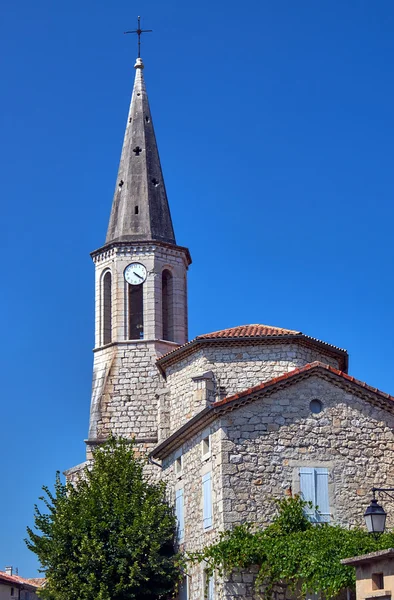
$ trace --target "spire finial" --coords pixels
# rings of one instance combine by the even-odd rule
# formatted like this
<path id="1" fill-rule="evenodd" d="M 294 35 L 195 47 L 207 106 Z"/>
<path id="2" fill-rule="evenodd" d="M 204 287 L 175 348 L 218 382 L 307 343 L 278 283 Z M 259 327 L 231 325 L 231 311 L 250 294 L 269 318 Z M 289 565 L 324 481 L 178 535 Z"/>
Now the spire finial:
<path id="1" fill-rule="evenodd" d="M 142 58 L 141 57 L 140 53 L 141 39 L 141 34 L 144 33 L 151 32 L 154 30 L 143 30 L 141 29 L 140 20 L 140 16 L 138 16 L 137 21 L 137 30 L 125 31 L 124 34 L 135 33 L 137 34 L 138 38 L 138 59 Z M 137 63 L 138 65 L 138 61 L 137 59 Z"/>

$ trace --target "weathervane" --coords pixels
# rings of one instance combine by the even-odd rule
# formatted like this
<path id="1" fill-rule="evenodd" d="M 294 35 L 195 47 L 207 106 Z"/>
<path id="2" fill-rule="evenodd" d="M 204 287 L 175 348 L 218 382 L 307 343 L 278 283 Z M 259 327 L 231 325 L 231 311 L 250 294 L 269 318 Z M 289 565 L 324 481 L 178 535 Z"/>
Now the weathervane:
<path id="1" fill-rule="evenodd" d="M 140 24 L 140 16 L 138 16 L 138 25 L 136 30 L 126 31 L 124 32 L 125 34 L 136 33 L 138 37 L 138 58 L 141 58 L 140 54 L 141 36 L 142 33 L 152 32 L 154 30 L 142 30 Z"/>

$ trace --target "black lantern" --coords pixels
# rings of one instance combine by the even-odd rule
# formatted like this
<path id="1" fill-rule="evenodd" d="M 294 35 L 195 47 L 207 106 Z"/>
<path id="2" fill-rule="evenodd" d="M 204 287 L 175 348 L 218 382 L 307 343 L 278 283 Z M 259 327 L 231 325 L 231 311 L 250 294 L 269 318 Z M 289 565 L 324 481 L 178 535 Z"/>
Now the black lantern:
<path id="1" fill-rule="evenodd" d="M 380 534 L 384 532 L 385 528 L 386 517 L 387 515 L 382 506 L 379 505 L 377 499 L 373 497 L 370 504 L 366 510 L 364 516 L 368 532 L 374 534 Z"/>

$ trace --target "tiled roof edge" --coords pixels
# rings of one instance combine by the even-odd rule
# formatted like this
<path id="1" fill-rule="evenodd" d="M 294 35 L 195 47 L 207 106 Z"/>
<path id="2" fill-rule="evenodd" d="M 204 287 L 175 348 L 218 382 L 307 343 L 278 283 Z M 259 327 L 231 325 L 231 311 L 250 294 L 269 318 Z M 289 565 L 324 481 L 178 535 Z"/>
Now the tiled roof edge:
<path id="1" fill-rule="evenodd" d="M 190 438 L 192 434 L 196 433 L 213 421 L 219 416 L 228 410 L 235 410 L 240 404 L 245 404 L 248 397 L 250 402 L 254 400 L 251 396 L 258 394 L 260 392 L 273 392 L 277 388 L 299 378 L 308 377 L 319 371 L 338 378 L 343 382 L 349 382 L 361 392 L 367 392 L 378 396 L 386 402 L 392 402 L 394 407 L 394 397 L 371 386 L 339 370 L 318 361 L 306 365 L 233 395 L 214 403 L 201 411 L 155 448 L 149 455 L 155 458 L 164 458 L 181 445 L 185 440 Z"/>
<path id="2" fill-rule="evenodd" d="M 272 343 L 286 341 L 295 341 L 299 340 L 320 347 L 328 352 L 341 356 L 343 360 L 343 370 L 347 372 L 348 364 L 348 351 L 340 348 L 318 339 L 300 333 L 298 334 L 286 334 L 262 336 L 240 337 L 230 337 L 206 338 L 197 336 L 196 338 L 161 356 L 156 362 L 159 368 L 163 371 L 167 364 L 172 364 L 179 361 L 182 356 L 190 353 L 196 346 L 228 343 L 235 344 L 244 344 L 248 342 L 253 343 L 264 343 L 268 342 Z"/>

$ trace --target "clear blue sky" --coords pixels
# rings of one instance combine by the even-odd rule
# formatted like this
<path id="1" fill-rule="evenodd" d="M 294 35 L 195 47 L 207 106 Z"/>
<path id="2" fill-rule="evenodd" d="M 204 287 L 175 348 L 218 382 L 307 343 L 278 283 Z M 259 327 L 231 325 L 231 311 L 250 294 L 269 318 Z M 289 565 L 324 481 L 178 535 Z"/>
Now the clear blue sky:
<path id="1" fill-rule="evenodd" d="M 349 350 L 351 375 L 394 394 L 393 319 L 394 9 L 392 0 L 369 1 L 263 0 L 201 0 L 197 2 L 146 0 L 142 2 L 93 0 L 58 2 L 51 0 L 3 0 L 0 7 L 1 92 L 0 96 L 2 233 L 2 269 L 1 420 L 0 569 L 11 563 L 25 576 L 35 576 L 37 563 L 22 541 L 42 484 L 52 484 L 56 473 L 83 461 L 88 426 L 93 342 L 94 269 L 88 253 L 104 242 L 133 79 L 136 40 L 122 32 L 135 27 L 137 14 L 154 33 L 145 36 L 143 47 L 146 80 L 178 242 L 190 248 L 193 259 L 189 280 L 190 336 L 245 323 L 263 323 L 296 329 Z"/>

